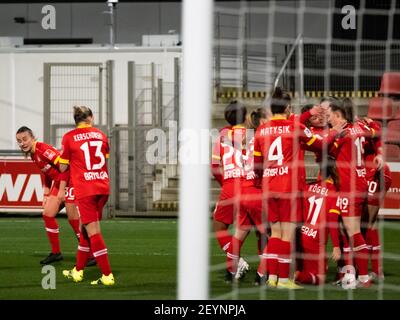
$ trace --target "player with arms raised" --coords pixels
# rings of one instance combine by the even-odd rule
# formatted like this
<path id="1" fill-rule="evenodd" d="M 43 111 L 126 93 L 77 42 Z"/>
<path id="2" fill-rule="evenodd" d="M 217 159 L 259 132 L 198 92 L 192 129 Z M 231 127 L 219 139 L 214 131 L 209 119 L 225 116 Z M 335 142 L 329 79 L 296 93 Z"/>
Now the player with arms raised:
<path id="1" fill-rule="evenodd" d="M 346 289 L 353 289 L 357 286 L 365 288 L 369 287 L 371 283 L 368 276 L 368 249 L 361 231 L 361 218 L 366 200 L 367 192 L 366 170 L 364 160 L 365 132 L 354 121 L 353 110 L 346 108 L 341 100 L 332 100 L 329 105 L 328 114 L 328 121 L 333 126 L 344 124 L 344 130 L 340 137 L 336 139 L 329 152 L 336 160 L 336 165 L 340 183 L 339 191 L 340 195 L 339 199 L 342 219 L 349 239 L 351 249 L 354 256 L 354 262 L 358 272 L 358 282 L 356 281 L 354 270 L 345 274 L 342 280 L 342 287 Z"/>

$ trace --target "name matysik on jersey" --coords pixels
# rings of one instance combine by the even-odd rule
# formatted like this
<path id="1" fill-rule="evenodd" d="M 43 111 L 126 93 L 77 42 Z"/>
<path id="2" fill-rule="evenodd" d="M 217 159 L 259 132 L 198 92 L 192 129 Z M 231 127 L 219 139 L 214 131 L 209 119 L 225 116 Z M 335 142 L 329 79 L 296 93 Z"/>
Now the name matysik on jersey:
<path id="1" fill-rule="evenodd" d="M 62 143 L 63 149 L 61 156 L 60 163 L 66 164 L 70 164 L 70 174 L 73 185 L 74 185 L 77 199 L 93 195 L 102 194 L 109 194 L 109 179 L 106 162 L 109 152 L 109 147 L 106 135 L 100 129 L 84 126 L 86 127 L 79 127 L 71 131 L 64 135 Z"/>

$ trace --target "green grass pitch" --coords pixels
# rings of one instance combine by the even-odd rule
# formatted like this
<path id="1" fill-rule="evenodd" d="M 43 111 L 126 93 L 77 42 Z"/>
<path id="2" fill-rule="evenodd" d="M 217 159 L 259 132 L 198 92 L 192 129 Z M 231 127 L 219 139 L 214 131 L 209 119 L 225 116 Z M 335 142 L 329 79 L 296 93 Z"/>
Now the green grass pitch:
<path id="1" fill-rule="evenodd" d="M 41 273 L 42 267 L 38 262 L 50 251 L 43 225 L 42 218 L 0 217 L 0 299 L 94 299 L 123 300 L 127 299 L 152 300 L 177 299 L 177 219 L 144 219 L 134 218 L 126 219 L 118 218 L 102 222 L 102 229 L 109 253 L 110 260 L 116 280 L 115 287 L 95 287 L 90 285 L 90 281 L 98 278 L 101 274 L 97 266 L 85 269 L 85 280 L 81 283 L 74 283 L 64 278 L 61 273 L 63 269 L 70 268 L 74 265 L 77 243 L 72 231 L 65 218 L 58 219 L 60 226 L 60 239 L 64 260 L 53 264 L 56 270 L 56 290 L 44 290 L 41 285 L 42 279 L 45 275 Z M 250 261 L 251 270 L 239 285 L 232 287 L 223 282 L 225 258 L 212 235 L 210 243 L 210 299 L 277 299 L 281 300 L 292 299 L 364 299 L 400 299 L 400 222 L 384 222 L 384 246 L 385 254 L 384 265 L 386 278 L 383 288 L 376 285 L 369 289 L 360 289 L 353 291 L 345 291 L 326 283 L 323 291 L 309 285 L 303 290 L 292 292 L 253 287 L 253 280 L 257 266 L 256 243 L 253 232 L 249 237 L 243 247 L 243 256 Z M 331 262 L 327 280 L 332 280 L 334 273 L 334 267 Z"/>

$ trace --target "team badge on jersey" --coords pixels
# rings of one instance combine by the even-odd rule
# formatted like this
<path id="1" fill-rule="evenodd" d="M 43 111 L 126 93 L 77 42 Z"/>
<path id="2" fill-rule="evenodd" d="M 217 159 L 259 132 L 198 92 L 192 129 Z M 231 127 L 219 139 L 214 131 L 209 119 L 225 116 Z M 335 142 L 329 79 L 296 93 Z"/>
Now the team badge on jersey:
<path id="1" fill-rule="evenodd" d="M 55 151 L 54 153 L 51 149 L 47 149 L 43 154 L 44 156 L 50 160 L 51 160 L 56 156 Z"/>
<path id="2" fill-rule="evenodd" d="M 313 134 L 312 133 L 308 128 L 305 128 L 304 131 L 305 135 L 309 138 L 311 138 Z"/>

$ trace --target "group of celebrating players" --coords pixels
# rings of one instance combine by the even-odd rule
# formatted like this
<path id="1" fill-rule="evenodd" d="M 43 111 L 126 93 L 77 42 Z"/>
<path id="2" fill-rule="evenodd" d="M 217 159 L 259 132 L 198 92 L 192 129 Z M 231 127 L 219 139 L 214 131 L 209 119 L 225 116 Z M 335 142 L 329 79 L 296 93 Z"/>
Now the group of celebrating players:
<path id="1" fill-rule="evenodd" d="M 255 281 L 256 285 L 264 284 L 270 288 L 301 289 L 301 284 L 325 284 L 328 265 L 326 249 L 329 235 L 333 249 L 330 256 L 338 265 L 336 284 L 345 289 L 368 288 L 375 281 L 382 281 L 384 276 L 382 267 L 377 219 L 379 208 L 391 183 L 390 171 L 383 158 L 380 124 L 368 118 L 362 119 L 355 117 L 352 99 L 323 98 L 318 105 L 304 105 L 300 117 L 292 112 L 290 95 L 278 86 L 271 95 L 268 105 L 248 114 L 247 109 L 242 103 L 234 101 L 225 108 L 225 118 L 229 125 L 221 129 L 213 148 L 211 171 L 222 188 L 213 216 L 213 227 L 217 241 L 226 255 L 226 282 L 240 280 L 249 269 L 249 264 L 239 255 L 242 245 L 251 229 L 255 226 L 258 239 L 258 252 L 260 259 Z M 304 158 L 306 150 L 314 152 L 319 167 L 318 180 L 307 185 Z M 236 225 L 234 235 L 230 235 L 229 228 L 232 224 Z M 369 261 L 371 261 L 371 271 L 369 274 Z M 291 269 L 295 271 L 291 277 Z"/>
<path id="2" fill-rule="evenodd" d="M 84 277 L 84 267 L 97 264 L 103 275 L 97 280 L 90 282 L 94 285 L 102 284 L 108 286 L 116 283 L 110 267 L 107 250 L 102 235 L 99 222 L 102 217 L 102 210 L 108 199 L 109 193 L 109 179 L 106 162 L 109 154 L 109 148 L 107 136 L 101 131 L 93 126 L 93 114 L 90 108 L 83 106 L 75 106 L 73 114 L 76 128 L 63 135 L 61 152 L 49 144 L 37 141 L 31 129 L 25 126 L 18 129 L 16 135 L 17 143 L 24 154 L 32 159 L 44 175 L 44 182 L 43 218 L 46 230 L 51 247 L 51 253 L 39 263 L 44 264 L 49 264 L 63 259 L 60 248 L 59 235 L 59 228 L 56 218 L 57 213 L 65 206 L 69 222 L 79 241 L 76 259 L 76 264 L 72 270 L 63 270 L 63 276 L 76 282 L 81 282 Z"/>

